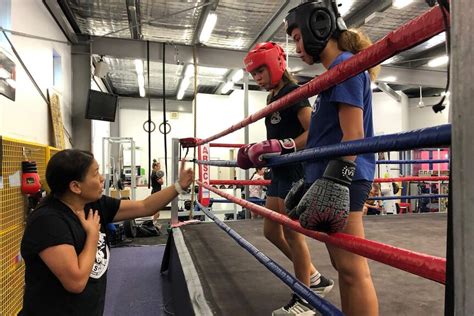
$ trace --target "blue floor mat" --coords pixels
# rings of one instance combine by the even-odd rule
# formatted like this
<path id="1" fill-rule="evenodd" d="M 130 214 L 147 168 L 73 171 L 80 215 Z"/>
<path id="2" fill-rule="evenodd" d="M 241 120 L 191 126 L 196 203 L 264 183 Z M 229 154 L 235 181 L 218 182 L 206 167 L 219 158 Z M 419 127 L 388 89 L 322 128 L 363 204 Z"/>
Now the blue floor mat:
<path id="1" fill-rule="evenodd" d="M 171 308 L 167 306 L 166 296 L 167 290 L 166 278 L 162 278 L 160 274 L 160 269 L 165 246 L 159 245 L 157 246 L 125 247 L 111 249 L 111 260 L 109 266 L 107 281 L 107 289 L 104 315 L 109 316 L 132 315 L 136 316 L 147 315 L 166 315 L 166 309 L 170 310 Z"/>

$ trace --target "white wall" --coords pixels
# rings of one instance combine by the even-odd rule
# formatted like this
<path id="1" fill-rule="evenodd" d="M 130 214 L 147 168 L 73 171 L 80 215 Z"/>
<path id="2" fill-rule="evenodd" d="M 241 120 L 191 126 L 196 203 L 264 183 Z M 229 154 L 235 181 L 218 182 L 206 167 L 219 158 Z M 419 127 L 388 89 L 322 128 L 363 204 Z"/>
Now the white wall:
<path id="1" fill-rule="evenodd" d="M 401 103 L 395 100 L 383 92 L 375 92 L 373 95 L 373 113 L 374 129 L 375 135 L 379 135 L 397 133 L 407 130 L 408 126 L 407 122 L 408 104 L 408 99 L 406 95 L 400 92 L 401 98 Z"/>
<path id="2" fill-rule="evenodd" d="M 50 120 L 47 105 L 34 86 L 17 59 L 13 58 L 16 64 L 17 78 L 16 101 L 13 102 L 0 94 L 0 135 L 8 136 L 16 138 L 45 144 L 49 143 Z M 71 132 L 71 60 L 70 56 L 71 52 L 70 46 L 65 43 L 47 41 L 18 36 L 7 33 L 14 46 L 35 80 L 46 96 L 46 90 L 53 87 L 53 48 L 62 56 L 62 73 L 63 83 L 62 87 L 56 87 L 61 96 L 61 110 L 64 124 L 67 130 Z M 11 29 L 16 31 L 66 42 L 65 37 L 41 1 L 35 0 L 14 0 L 11 4 Z M 10 50 L 8 45 L 5 49 Z"/>
<path id="3" fill-rule="evenodd" d="M 439 96 L 434 98 L 423 98 L 423 101 L 426 107 L 420 108 L 417 107 L 419 100 L 418 98 L 410 99 L 409 114 L 409 119 L 408 121 L 410 130 L 418 129 L 423 128 L 435 126 L 449 123 L 448 119 L 449 107 L 449 103 L 446 108 L 446 109 L 439 113 L 434 113 L 431 106 L 426 106 L 427 105 L 434 105 L 440 101 Z"/>

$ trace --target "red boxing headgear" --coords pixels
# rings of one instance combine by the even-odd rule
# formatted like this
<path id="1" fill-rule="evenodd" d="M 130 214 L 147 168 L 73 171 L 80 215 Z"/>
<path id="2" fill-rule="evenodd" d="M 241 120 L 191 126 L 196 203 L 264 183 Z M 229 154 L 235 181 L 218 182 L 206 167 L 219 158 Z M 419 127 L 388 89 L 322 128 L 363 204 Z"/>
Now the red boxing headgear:
<path id="1" fill-rule="evenodd" d="M 250 51 L 244 59 L 245 68 L 247 72 L 251 72 L 264 65 L 267 66 L 270 76 L 272 86 L 276 86 L 282 78 L 286 68 L 286 56 L 284 51 L 282 47 L 277 44 L 273 42 L 264 42 L 256 45 L 254 49 Z"/>

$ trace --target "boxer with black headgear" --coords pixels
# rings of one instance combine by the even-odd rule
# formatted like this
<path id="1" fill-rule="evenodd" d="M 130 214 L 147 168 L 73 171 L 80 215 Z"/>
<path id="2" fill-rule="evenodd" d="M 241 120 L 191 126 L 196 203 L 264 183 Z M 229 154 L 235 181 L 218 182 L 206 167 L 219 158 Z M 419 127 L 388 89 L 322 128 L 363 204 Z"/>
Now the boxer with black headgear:
<path id="1" fill-rule="evenodd" d="M 362 214 L 364 203 L 370 191 L 375 171 L 375 154 L 363 154 L 356 156 L 341 157 L 336 159 L 309 161 L 305 164 L 305 179 L 295 184 L 285 200 L 286 209 L 290 217 L 299 219 L 301 225 L 306 228 L 330 233 L 338 231 L 360 237 L 364 237 Z M 375 79 L 379 67 L 375 67 L 348 79 L 319 94 L 313 107 L 306 148 L 313 148 L 326 146 L 373 136 L 371 79 Z M 296 45 L 296 51 L 306 64 L 321 63 L 326 69 L 330 69 L 347 60 L 360 51 L 371 45 L 370 41 L 360 32 L 346 28 L 344 21 L 338 12 L 336 0 L 320 0 L 306 2 L 291 10 L 286 19 L 287 32 L 293 39 Z M 378 315 L 378 302 L 366 258 L 327 245 L 331 260 L 339 275 L 342 309 L 345 315 Z"/>

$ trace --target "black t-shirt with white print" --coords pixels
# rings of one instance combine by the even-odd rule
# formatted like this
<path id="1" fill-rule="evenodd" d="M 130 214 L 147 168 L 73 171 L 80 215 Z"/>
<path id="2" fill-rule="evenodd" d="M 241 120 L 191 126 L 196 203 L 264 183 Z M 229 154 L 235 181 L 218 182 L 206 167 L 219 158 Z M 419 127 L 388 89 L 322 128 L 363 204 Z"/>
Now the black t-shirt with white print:
<path id="1" fill-rule="evenodd" d="M 39 253 L 46 248 L 62 244 L 68 244 L 73 245 L 78 256 L 84 248 L 86 238 L 86 234 L 77 216 L 62 202 L 54 198 L 43 206 L 32 212 L 28 218 L 21 245 L 21 254 L 25 262 L 25 290 L 23 302 L 23 309 L 21 315 L 103 315 L 106 285 L 106 274 L 110 257 L 106 228 L 107 224 L 112 222 L 120 206 L 120 200 L 105 196 L 102 196 L 98 201 L 85 205 L 86 215 L 90 209 L 98 210 L 101 222 L 100 235 L 97 247 L 96 259 L 84 291 L 80 294 L 76 294 L 66 291 L 58 279 L 40 258 Z"/>
<path id="2" fill-rule="evenodd" d="M 266 116 L 265 121 L 267 135 L 267 139 L 277 139 L 296 138 L 304 132 L 304 129 L 299 120 L 298 113 L 302 108 L 311 106 L 308 100 L 304 98 L 304 100 L 294 103 L 290 106 Z M 303 172 L 303 168 L 301 164 L 296 164 L 289 166 L 272 167 L 273 177 L 284 178 L 288 180 L 295 181 L 299 180 L 302 176 Z M 288 82 L 285 86 L 281 88 L 277 94 L 267 99 L 267 104 L 269 104 L 284 96 L 299 87 L 296 83 Z"/>

